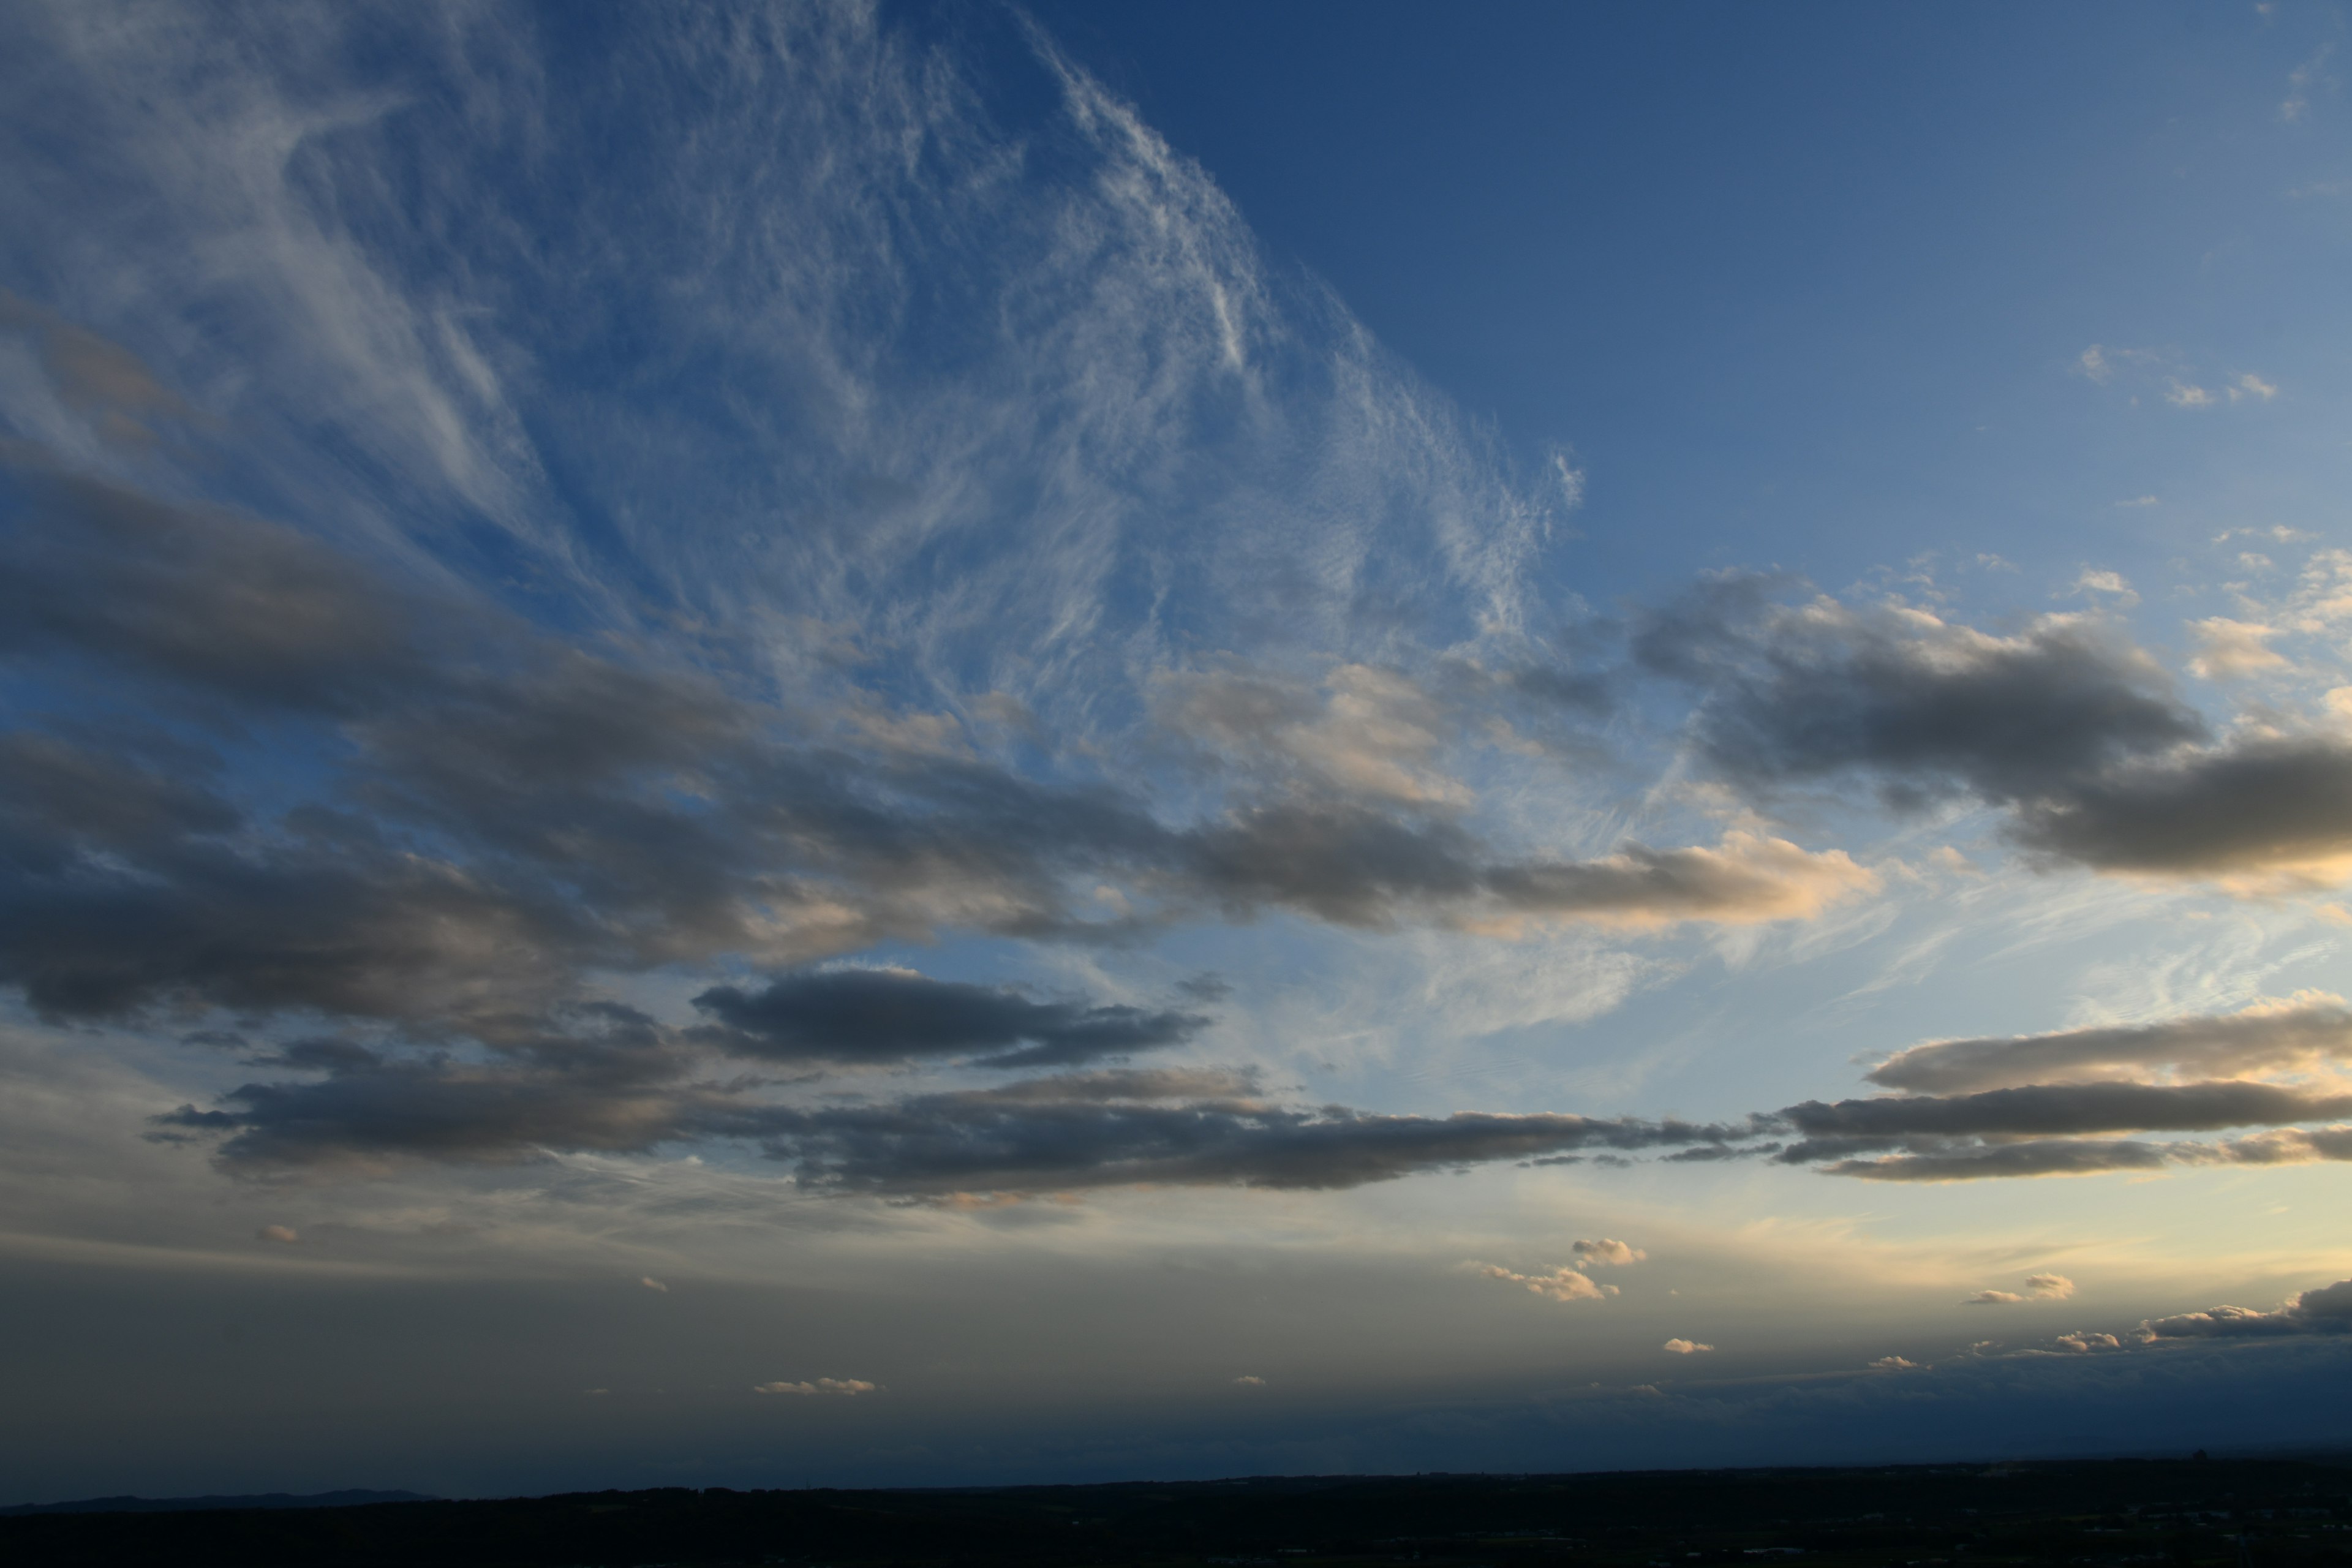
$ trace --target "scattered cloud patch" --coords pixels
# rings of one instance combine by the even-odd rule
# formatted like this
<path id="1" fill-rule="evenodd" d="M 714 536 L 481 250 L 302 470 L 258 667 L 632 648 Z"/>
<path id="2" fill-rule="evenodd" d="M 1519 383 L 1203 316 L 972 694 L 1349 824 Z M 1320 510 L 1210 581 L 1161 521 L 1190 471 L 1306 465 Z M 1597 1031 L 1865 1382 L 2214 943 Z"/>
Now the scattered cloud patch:
<path id="1" fill-rule="evenodd" d="M 1646 1252 L 1615 1238 L 1603 1237 L 1596 1239 L 1578 1239 L 1572 1244 L 1571 1250 L 1579 1268 L 1593 1265 L 1625 1266 L 1646 1259 Z"/>
<path id="2" fill-rule="evenodd" d="M 1686 1338 L 1675 1337 L 1665 1341 L 1661 1349 L 1669 1353 L 1685 1356 L 1713 1352 L 1715 1347 L 1710 1344 L 1695 1342 Z"/>
<path id="3" fill-rule="evenodd" d="M 762 1394 L 777 1395 L 855 1397 L 879 1392 L 879 1385 L 865 1380 L 824 1377 L 810 1381 L 779 1381 L 752 1385 L 752 1392 Z"/>
<path id="4" fill-rule="evenodd" d="M 638 1282 L 641 1288 L 659 1293 L 668 1293 L 669 1288 L 667 1284 L 649 1276 L 641 1277 Z"/>
<path id="5" fill-rule="evenodd" d="M 2085 569 L 2078 577 L 2074 584 L 2076 594 L 2105 595 L 2126 605 L 2136 604 L 2139 596 L 2121 574 L 2111 570 Z"/>
<path id="6" fill-rule="evenodd" d="M 296 1245 L 299 1241 L 299 1234 L 293 1227 L 279 1224 L 271 1224 L 261 1226 L 257 1233 L 257 1239 L 279 1245 Z"/>
<path id="7" fill-rule="evenodd" d="M 2183 381 L 2177 377 L 2171 377 L 2167 379 L 2167 389 L 2164 395 L 2167 403 L 2177 407 L 2195 409 L 2214 406 L 2216 400 L 2212 394 L 2203 386 Z"/>
<path id="8" fill-rule="evenodd" d="M 1534 1293 L 1554 1301 L 1601 1300 L 1620 1293 L 1616 1287 L 1597 1284 L 1573 1265 L 1563 1265 L 1547 1272 L 1532 1275 L 1519 1273 L 1496 1266 L 1475 1265 L 1485 1277 L 1519 1285 Z"/>

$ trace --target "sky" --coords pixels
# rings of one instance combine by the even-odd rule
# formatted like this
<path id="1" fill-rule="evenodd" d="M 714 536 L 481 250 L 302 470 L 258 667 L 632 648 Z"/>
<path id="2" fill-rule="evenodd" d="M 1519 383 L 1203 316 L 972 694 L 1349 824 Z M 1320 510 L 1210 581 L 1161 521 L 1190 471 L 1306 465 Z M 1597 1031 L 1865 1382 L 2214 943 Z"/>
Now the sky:
<path id="1" fill-rule="evenodd" d="M 13 1501 L 369 1487 L 466 1496 L 634 1486 L 924 1485 L 1263 1474 L 1884 1462 L 2341 1446 L 2352 1370 L 2352 13 L 2340 4 L 1822 5 L 713 4 L 680 7 L 5 0 L 0 41 L 0 1489 Z"/>

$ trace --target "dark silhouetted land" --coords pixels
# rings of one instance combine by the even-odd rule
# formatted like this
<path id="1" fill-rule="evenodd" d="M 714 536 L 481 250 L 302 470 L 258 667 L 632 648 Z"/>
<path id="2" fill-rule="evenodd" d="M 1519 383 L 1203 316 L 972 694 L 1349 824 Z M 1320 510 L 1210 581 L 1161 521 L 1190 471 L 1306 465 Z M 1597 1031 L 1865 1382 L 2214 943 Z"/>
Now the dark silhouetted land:
<path id="1" fill-rule="evenodd" d="M 368 1502 L 330 1507 L 192 1507 L 181 1511 L 17 1512 L 0 1521 L 0 1561 L 32 1568 L 53 1564 L 293 1565 L 562 1568 L 565 1565 L 884 1564 L 1194 1565 L 1579 1564 L 1586 1568 L 1763 1568 L 1784 1560 L 1813 1568 L 1969 1568 L 2006 1565 L 2280 1568 L 2352 1563 L 2352 1460 L 2200 1459 L 1539 1476 L 1438 1475 L 911 1490 L 645 1490 L 497 1500 Z"/>

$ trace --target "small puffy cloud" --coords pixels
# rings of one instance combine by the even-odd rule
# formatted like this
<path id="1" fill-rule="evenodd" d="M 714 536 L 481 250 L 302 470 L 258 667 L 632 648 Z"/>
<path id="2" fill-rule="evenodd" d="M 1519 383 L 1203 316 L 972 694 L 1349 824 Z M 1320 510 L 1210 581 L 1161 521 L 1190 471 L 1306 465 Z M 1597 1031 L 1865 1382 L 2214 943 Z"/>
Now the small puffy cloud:
<path id="1" fill-rule="evenodd" d="M 2021 1303 L 2027 1299 L 2021 1294 L 1989 1289 L 1964 1299 L 1960 1304 L 1984 1306 L 2009 1305 Z"/>
<path id="2" fill-rule="evenodd" d="M 1597 1239 L 1577 1239 L 1570 1247 L 1579 1266 L 1601 1265 L 1625 1266 L 1645 1259 L 1646 1253 L 1618 1239 L 1603 1237 Z"/>
<path id="3" fill-rule="evenodd" d="M 780 1381 L 752 1385 L 752 1392 L 762 1394 L 782 1395 L 853 1397 L 877 1392 L 879 1385 L 865 1380 L 824 1377 L 810 1381 L 793 1382 Z"/>
<path id="4" fill-rule="evenodd" d="M 664 1283 L 651 1277 L 640 1277 L 638 1283 L 642 1288 L 659 1293 L 668 1293 L 669 1288 Z"/>
<path id="5" fill-rule="evenodd" d="M 1920 1364 L 1898 1354 L 1881 1357 L 1867 1363 L 1869 1370 L 1889 1372 L 1916 1370 Z"/>
<path id="6" fill-rule="evenodd" d="M 2074 586 L 2074 593 L 2084 595 L 2105 595 L 2127 605 L 2137 602 L 2138 595 L 2117 571 L 2099 569 L 2085 569 L 2078 577 Z"/>
<path id="7" fill-rule="evenodd" d="M 2057 1336 L 2053 1342 L 2063 1350 L 2074 1354 L 2087 1354 L 2118 1351 L 2124 1348 L 2124 1342 L 2115 1333 L 2078 1331 Z"/>
<path id="8" fill-rule="evenodd" d="M 2185 408 L 2201 408 L 2213 405 L 2216 400 L 2211 393 L 2202 386 L 2184 382 L 2176 376 L 2168 378 L 2165 399 L 2169 405 Z"/>
<path id="9" fill-rule="evenodd" d="M 2289 667 L 2289 660 L 2267 646 L 2268 639 L 2281 635 L 2280 627 L 2216 616 L 2190 623 L 2190 629 L 2199 649 L 2189 667 L 2191 673 L 2205 679 L 2229 679 Z"/>
<path id="10" fill-rule="evenodd" d="M 2330 85 L 2323 73 L 2326 63 L 2334 49 L 2333 40 L 2322 44 L 2315 52 L 2289 73 L 2287 93 L 2278 106 L 2278 119 L 2288 123 L 2302 122 L 2309 115 L 2313 88 L 2318 85 Z"/>
<path id="11" fill-rule="evenodd" d="M 1715 1347 L 1710 1344 L 1695 1342 L 1686 1338 L 1675 1337 L 1664 1342 L 1661 1348 L 1666 1352 L 1685 1356 L 1713 1352 Z"/>
<path id="12" fill-rule="evenodd" d="M 257 1238 L 268 1242 L 284 1245 L 295 1245 L 299 1239 L 295 1228 L 280 1224 L 271 1224 L 261 1226 L 257 1233 Z"/>
<path id="13" fill-rule="evenodd" d="M 2279 395 L 2277 386 L 2265 381 L 2257 374 L 2249 373 L 2239 375 L 2227 389 L 2227 397 L 2233 403 L 2244 400 L 2268 402 Z"/>
<path id="14" fill-rule="evenodd" d="M 1544 1273 L 1531 1275 L 1519 1273 L 1496 1266 L 1475 1266 L 1484 1277 L 1524 1286 L 1529 1291 L 1556 1301 L 1599 1300 L 1620 1294 L 1616 1287 L 1598 1285 L 1573 1265 L 1564 1265 Z"/>
<path id="15" fill-rule="evenodd" d="M 1266 1380 L 1263 1377 L 1252 1374 L 1244 1374 L 1232 1380 L 1236 1386 L 1252 1387 L 1265 1387 Z"/>
<path id="16" fill-rule="evenodd" d="M 2105 384 L 2113 379 L 2115 369 L 2104 346 L 2095 343 L 2084 350 L 2078 357 L 2075 367 L 2078 374 L 2098 384 Z"/>

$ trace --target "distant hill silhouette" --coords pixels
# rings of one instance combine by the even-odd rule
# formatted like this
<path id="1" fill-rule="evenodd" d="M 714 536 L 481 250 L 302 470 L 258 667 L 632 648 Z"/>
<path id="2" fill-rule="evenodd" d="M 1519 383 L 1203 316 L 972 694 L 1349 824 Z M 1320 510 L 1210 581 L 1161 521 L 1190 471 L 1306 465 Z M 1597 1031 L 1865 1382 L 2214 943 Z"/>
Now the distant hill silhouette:
<path id="1" fill-rule="evenodd" d="M 429 1496 L 404 1490 L 373 1490 L 354 1489 L 304 1495 L 280 1493 L 164 1499 L 122 1496 L 0 1508 L 0 1516 L 92 1513 L 152 1513 L 219 1510 L 328 1508 L 436 1500 Z"/>

